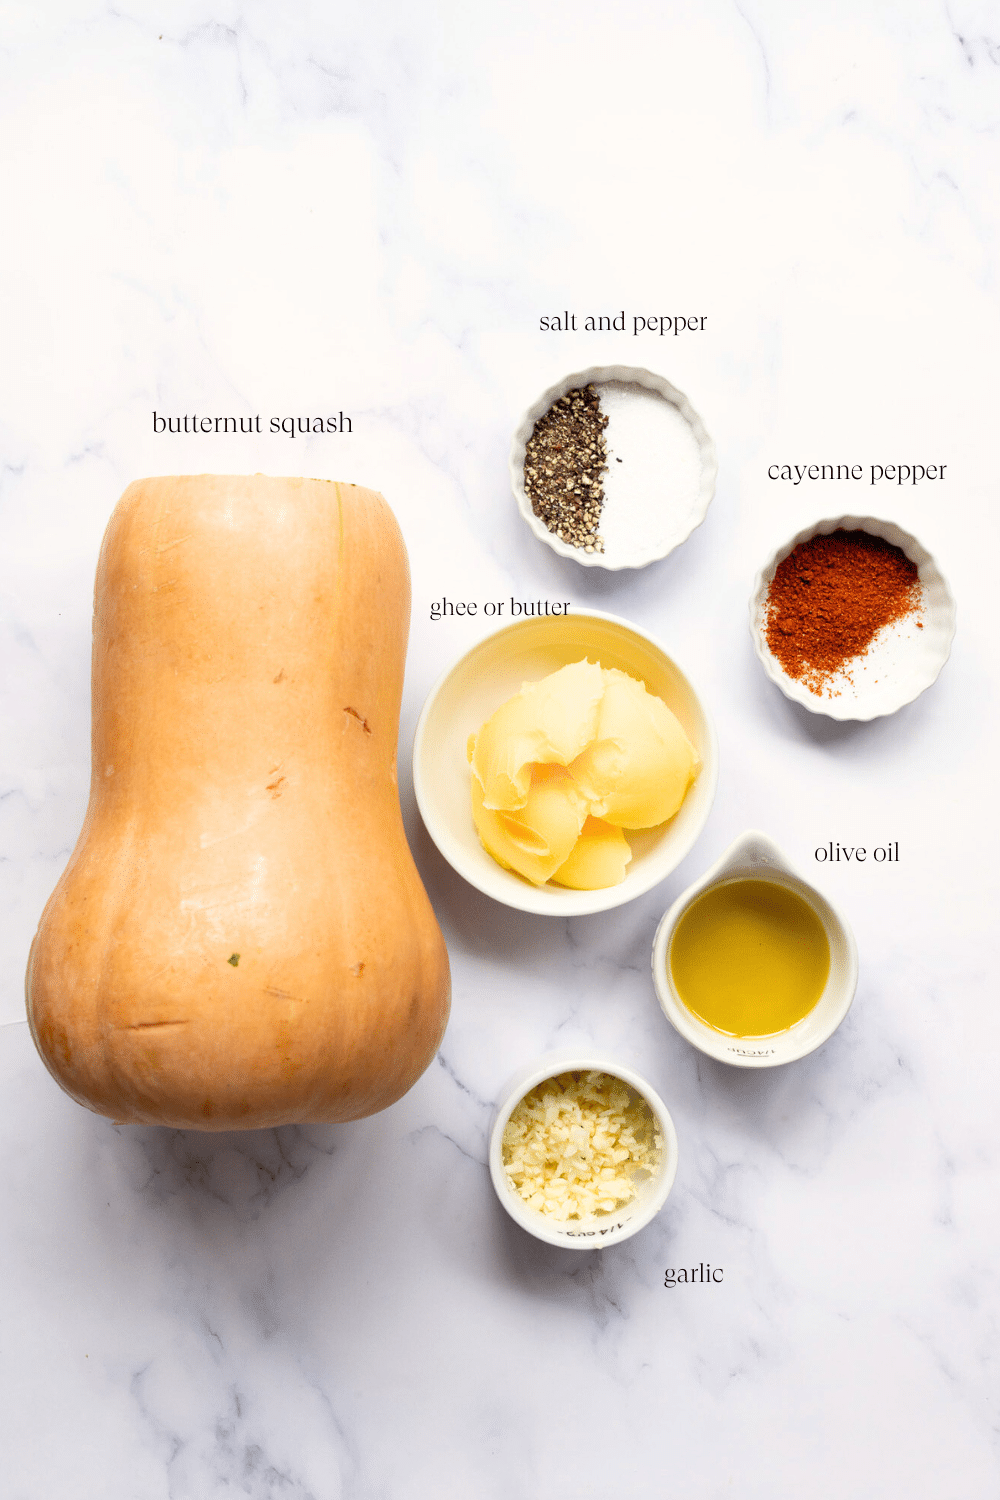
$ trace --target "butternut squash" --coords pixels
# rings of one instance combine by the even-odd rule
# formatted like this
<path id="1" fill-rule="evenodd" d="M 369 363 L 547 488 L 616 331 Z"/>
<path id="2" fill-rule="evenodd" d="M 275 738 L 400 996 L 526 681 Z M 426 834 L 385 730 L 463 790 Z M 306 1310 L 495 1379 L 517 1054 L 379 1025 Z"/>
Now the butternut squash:
<path id="1" fill-rule="evenodd" d="M 259 476 L 156 478 L 132 483 L 113 512 L 101 549 L 95 588 L 91 797 L 79 841 L 43 915 L 29 958 L 26 989 L 31 1033 L 53 1077 L 80 1103 L 115 1120 L 215 1130 L 356 1119 L 389 1106 L 417 1080 L 439 1046 L 449 1010 L 449 973 L 445 945 L 405 840 L 396 784 L 396 748 L 409 615 L 409 577 L 405 547 L 394 516 L 379 494 L 349 484 Z"/>

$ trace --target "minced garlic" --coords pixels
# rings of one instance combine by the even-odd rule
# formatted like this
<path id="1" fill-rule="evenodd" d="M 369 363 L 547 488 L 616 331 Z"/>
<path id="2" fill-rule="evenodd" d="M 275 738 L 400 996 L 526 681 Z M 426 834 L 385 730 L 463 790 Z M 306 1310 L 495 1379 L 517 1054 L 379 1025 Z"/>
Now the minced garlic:
<path id="1" fill-rule="evenodd" d="M 657 1168 L 662 1152 L 662 1138 L 649 1105 L 620 1079 L 601 1071 L 567 1072 L 540 1083 L 515 1106 L 503 1132 L 502 1159 L 510 1187 L 532 1208 L 554 1220 L 580 1219 L 612 1213 L 634 1197 L 638 1187 Z"/>

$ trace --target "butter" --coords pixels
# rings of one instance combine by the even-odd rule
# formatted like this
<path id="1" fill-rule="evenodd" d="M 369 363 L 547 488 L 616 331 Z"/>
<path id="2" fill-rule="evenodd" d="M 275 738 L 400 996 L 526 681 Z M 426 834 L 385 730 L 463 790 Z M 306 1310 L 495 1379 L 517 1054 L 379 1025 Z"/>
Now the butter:
<path id="1" fill-rule="evenodd" d="M 640 683 L 623 672 L 584 660 L 565 667 L 538 682 L 523 685 L 520 692 L 503 704 L 468 742 L 474 822 L 484 847 L 498 863 L 538 885 L 550 880 L 575 889 L 598 889 L 621 883 L 632 855 L 622 830 L 656 827 L 675 815 L 699 770 L 699 757 L 672 711 Z"/>
<path id="2" fill-rule="evenodd" d="M 563 866 L 576 845 L 587 817 L 587 804 L 577 791 L 568 772 L 560 768 L 543 765 L 534 767 L 523 810 L 506 811 L 490 808 L 475 773 L 472 779 L 473 816 L 483 846 L 503 867 L 515 870 L 537 885 L 545 883 Z"/>
<path id="3" fill-rule="evenodd" d="M 596 738 L 573 763 L 573 774 L 593 803 L 593 813 L 620 827 L 636 829 L 657 826 L 677 813 L 698 766 L 698 757 L 674 714 L 661 700 L 648 692 L 643 684 L 615 669 L 604 671 L 605 692 L 599 709 Z"/>
<path id="4" fill-rule="evenodd" d="M 475 736 L 469 738 L 469 757 L 475 778 L 480 782 L 486 808 L 509 810 L 523 808 L 527 803 L 533 765 L 569 766 L 595 737 L 604 688 L 602 668 L 583 661 L 566 667 L 540 681 L 523 685 L 520 692 L 500 707 Z"/>
<path id="5" fill-rule="evenodd" d="M 597 817 L 588 816 L 570 853 L 552 878 L 560 885 L 581 890 L 604 889 L 620 883 L 624 880 L 627 866 L 632 858 L 632 852 L 621 829 Z"/>

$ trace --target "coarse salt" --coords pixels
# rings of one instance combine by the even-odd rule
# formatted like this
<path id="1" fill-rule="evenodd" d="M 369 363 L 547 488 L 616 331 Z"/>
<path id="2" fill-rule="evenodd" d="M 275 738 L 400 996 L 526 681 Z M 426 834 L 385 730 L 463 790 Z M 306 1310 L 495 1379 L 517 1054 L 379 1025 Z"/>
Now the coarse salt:
<path id="1" fill-rule="evenodd" d="M 632 554 L 638 539 L 651 556 L 666 552 L 690 533 L 702 510 L 702 454 L 696 433 L 680 409 L 657 391 L 625 381 L 607 381 L 598 385 L 602 411 L 607 415 L 608 470 L 604 480 L 605 503 L 601 519 L 601 532 L 609 561 Z"/>

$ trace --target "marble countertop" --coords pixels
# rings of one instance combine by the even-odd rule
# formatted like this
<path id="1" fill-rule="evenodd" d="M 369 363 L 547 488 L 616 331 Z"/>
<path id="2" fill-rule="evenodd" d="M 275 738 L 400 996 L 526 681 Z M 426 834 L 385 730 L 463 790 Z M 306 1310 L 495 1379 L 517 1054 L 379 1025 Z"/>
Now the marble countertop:
<path id="1" fill-rule="evenodd" d="M 0 4 L 5 359 L 0 366 L 0 945 L 0 1448 L 9 1500 L 166 1500 L 235 1495 L 261 1500 L 663 1499 L 993 1499 L 1000 1485 L 997 1059 L 1000 1036 L 988 923 L 996 911 L 996 381 L 1000 10 L 986 0 L 803 9 L 789 0 L 602 5 L 318 4 L 97 8 L 72 0 L 37 9 Z M 363 1123 L 216 1136 L 113 1125 L 64 1097 L 39 1063 L 23 1020 L 23 972 L 33 929 L 79 832 L 89 781 L 89 650 L 93 569 L 107 517 L 126 483 L 147 473 L 260 471 L 347 479 L 383 490 L 400 520 L 411 558 L 414 610 L 399 744 L 406 832 L 450 949 L 455 997 L 442 1052 L 404 1100 Z M 417 814 L 407 759 L 420 706 L 437 675 L 492 626 L 485 616 L 430 618 L 440 601 L 560 600 L 625 616 L 661 638 L 700 689 L 719 729 L 721 779 L 709 823 L 685 862 L 659 887 L 619 910 L 563 921 L 514 912 L 478 895 L 436 853 Z M 657 920 L 676 897 L 747 827 L 762 828 L 849 917 L 859 944 L 861 984 L 846 1023 L 818 1053 L 785 1068 L 748 1073 L 708 1061 L 670 1030 L 656 1003 L 648 963 Z M 819 517 L 847 512 L 893 518 L 933 551 L 958 601 L 958 637 L 937 685 L 890 718 L 841 725 L 790 704 L 760 671 L 746 625 L 752 578 L 778 544 Z M 651 368 L 687 394 L 715 441 L 721 467 L 704 525 L 663 563 L 613 575 L 559 558 L 527 532 L 510 493 L 506 451 L 522 410 L 566 372 L 615 362 Z M 677 1184 L 659 1217 L 623 1246 L 576 1254 L 532 1241 L 499 1208 L 485 1167 L 490 1111 L 507 1074 L 539 1052 L 593 1045 L 646 1073 L 670 1107 L 681 1143 Z M 152 414 L 260 416 L 260 433 L 156 433 Z M 770 479 L 773 465 L 861 464 L 860 482 Z M 899 844 L 896 863 L 816 862 L 816 849 Z M 944 465 L 943 480 L 870 483 L 871 465 Z M 283 421 L 323 414 L 338 431 L 290 435 Z M 666 1286 L 668 1271 L 707 1265 L 723 1279 Z M 623 313 L 621 331 L 586 332 L 585 319 Z M 705 326 L 661 335 L 658 319 L 680 315 Z"/>

